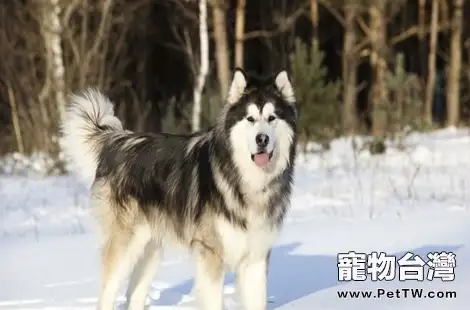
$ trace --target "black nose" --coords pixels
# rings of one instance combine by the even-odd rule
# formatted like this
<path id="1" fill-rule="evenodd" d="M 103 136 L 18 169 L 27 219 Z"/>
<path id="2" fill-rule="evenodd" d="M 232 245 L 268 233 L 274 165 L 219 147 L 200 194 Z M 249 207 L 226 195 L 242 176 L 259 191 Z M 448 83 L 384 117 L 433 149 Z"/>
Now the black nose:
<path id="1" fill-rule="evenodd" d="M 268 135 L 264 134 L 258 134 L 255 139 L 258 146 L 263 148 L 267 146 L 269 142 L 269 138 Z"/>

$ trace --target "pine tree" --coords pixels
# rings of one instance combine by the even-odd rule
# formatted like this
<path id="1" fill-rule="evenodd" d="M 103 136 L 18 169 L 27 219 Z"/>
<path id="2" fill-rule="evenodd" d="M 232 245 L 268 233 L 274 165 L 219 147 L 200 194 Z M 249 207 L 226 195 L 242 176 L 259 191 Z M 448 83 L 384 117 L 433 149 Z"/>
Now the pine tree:
<path id="1" fill-rule="evenodd" d="M 299 128 L 301 135 L 301 139 L 306 143 L 313 139 L 324 145 L 328 144 L 329 140 L 339 135 L 341 124 L 341 115 L 339 95 L 340 93 L 340 83 L 336 81 L 332 82 L 327 82 L 327 67 L 323 65 L 324 57 L 324 52 L 319 49 L 318 43 L 314 42 L 310 48 L 299 39 L 295 41 L 295 50 L 290 56 L 290 64 L 296 96 L 300 111 Z"/>

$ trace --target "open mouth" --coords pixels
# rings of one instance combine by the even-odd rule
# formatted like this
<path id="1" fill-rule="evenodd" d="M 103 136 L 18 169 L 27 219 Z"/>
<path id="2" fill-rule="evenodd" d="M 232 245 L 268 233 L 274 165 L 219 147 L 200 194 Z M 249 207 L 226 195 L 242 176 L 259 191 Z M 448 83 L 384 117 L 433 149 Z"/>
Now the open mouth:
<path id="1" fill-rule="evenodd" d="M 254 154 L 251 155 L 251 158 L 256 165 L 261 168 L 266 168 L 268 165 L 273 155 L 273 152 L 268 153 L 264 151 L 261 151 L 261 152 Z"/>

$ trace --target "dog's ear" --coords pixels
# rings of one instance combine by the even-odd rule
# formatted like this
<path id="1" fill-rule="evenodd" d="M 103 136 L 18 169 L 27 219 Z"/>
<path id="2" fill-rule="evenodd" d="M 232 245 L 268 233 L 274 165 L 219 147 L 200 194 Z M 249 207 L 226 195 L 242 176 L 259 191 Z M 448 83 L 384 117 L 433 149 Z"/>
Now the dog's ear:
<path id="1" fill-rule="evenodd" d="M 295 99 L 294 90 L 287 73 L 284 69 L 275 76 L 274 81 L 276 87 L 286 101 L 291 104 L 295 104 L 296 100 Z"/>
<path id="2" fill-rule="evenodd" d="M 245 74 L 243 70 L 239 68 L 236 68 L 234 72 L 233 78 L 230 86 L 228 94 L 227 99 L 228 104 L 233 104 L 239 101 L 239 100 L 242 96 L 246 88 L 247 84 L 247 82 Z"/>

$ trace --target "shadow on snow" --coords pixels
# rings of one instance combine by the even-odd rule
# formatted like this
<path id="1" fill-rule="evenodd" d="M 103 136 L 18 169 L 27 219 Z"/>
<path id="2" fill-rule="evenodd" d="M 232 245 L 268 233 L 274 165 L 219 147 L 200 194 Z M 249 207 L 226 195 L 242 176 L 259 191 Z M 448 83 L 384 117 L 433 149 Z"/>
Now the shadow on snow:
<path id="1" fill-rule="evenodd" d="M 348 283 L 338 281 L 337 257 L 330 255 L 317 255 L 297 254 L 293 253 L 302 243 L 292 243 L 275 247 L 272 251 L 269 269 L 268 282 L 268 290 L 269 302 L 268 309 L 274 309 L 319 291 Z M 162 291 L 158 300 L 153 300 L 151 305 L 164 305 L 168 306 L 182 304 L 182 296 L 190 294 L 193 284 L 193 279 L 182 282 Z M 427 245 L 422 247 L 409 250 L 412 253 L 420 256 L 425 260 L 429 252 L 455 251 L 461 247 L 461 245 L 450 246 L 446 245 Z M 235 278 L 233 273 L 228 273 L 225 280 L 225 285 L 235 285 Z M 398 259 L 404 255 L 408 250 L 401 252 L 393 253 Z"/>

